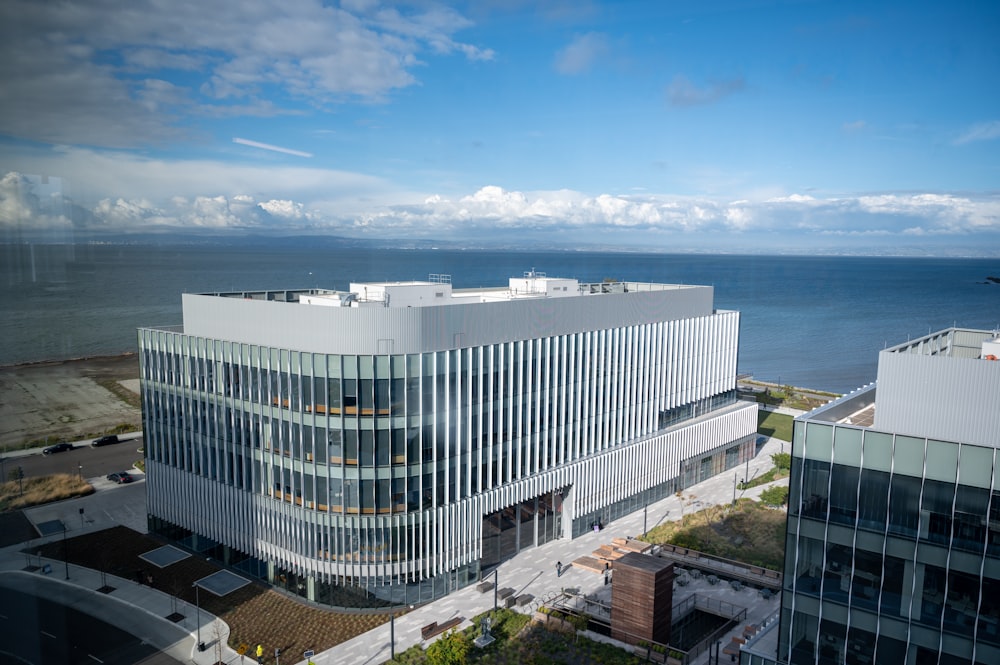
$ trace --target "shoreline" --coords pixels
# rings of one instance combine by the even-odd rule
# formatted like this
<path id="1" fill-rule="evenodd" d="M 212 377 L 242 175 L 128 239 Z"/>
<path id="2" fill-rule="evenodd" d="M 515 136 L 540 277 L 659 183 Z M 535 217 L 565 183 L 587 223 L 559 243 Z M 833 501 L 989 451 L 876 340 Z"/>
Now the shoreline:
<path id="1" fill-rule="evenodd" d="M 50 366 L 55 366 L 68 363 L 99 362 L 104 362 L 120 360 L 132 357 L 137 357 L 137 352 L 133 351 L 128 351 L 116 354 L 109 354 L 90 356 L 85 356 L 63 359 L 54 359 L 31 361 L 0 365 L 0 371 L 22 368 L 34 368 Z"/>

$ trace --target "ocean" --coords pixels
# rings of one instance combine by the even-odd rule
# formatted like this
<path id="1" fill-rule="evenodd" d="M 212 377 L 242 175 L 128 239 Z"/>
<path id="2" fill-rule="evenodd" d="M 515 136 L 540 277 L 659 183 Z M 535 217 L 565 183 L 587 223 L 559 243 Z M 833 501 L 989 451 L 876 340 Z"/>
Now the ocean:
<path id="1" fill-rule="evenodd" d="M 180 325 L 182 292 L 320 287 L 345 289 L 350 281 L 426 279 L 429 274 L 450 274 L 455 288 L 501 284 L 532 269 L 551 275 L 589 281 L 610 279 L 714 285 L 717 308 L 742 312 L 739 370 L 761 380 L 844 393 L 875 380 L 878 350 L 951 325 L 992 330 L 1000 326 L 1000 284 L 987 281 L 988 276 L 1000 276 L 1000 259 L 887 258 L 613 253 L 558 251 L 501 251 L 438 249 L 384 249 L 288 239 L 267 244 L 89 244 L 0 246 L 5 284 L 0 291 L 0 366 L 135 351 L 137 326 Z"/>

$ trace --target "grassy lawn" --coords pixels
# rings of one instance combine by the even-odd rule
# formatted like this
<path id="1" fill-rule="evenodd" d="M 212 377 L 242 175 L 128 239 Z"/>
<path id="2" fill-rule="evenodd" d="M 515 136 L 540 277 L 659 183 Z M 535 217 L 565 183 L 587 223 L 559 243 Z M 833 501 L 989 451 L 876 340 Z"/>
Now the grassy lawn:
<path id="1" fill-rule="evenodd" d="M 791 457 L 789 453 L 776 453 L 771 456 L 776 466 L 758 476 L 752 478 L 748 481 L 741 482 L 736 486 L 740 490 L 744 490 L 788 477 L 790 474 L 790 469 Z"/>
<path id="2" fill-rule="evenodd" d="M 668 522 L 656 527 L 640 539 L 657 544 L 667 543 L 690 548 L 709 554 L 778 571 L 783 569 L 786 514 L 783 510 L 770 509 L 757 502 L 747 499 L 740 499 L 735 506 L 713 506 L 693 514 L 685 515 L 681 522 Z"/>
<path id="3" fill-rule="evenodd" d="M 780 439 L 788 442 L 792 441 L 792 428 L 793 418 L 787 415 L 761 410 L 758 413 L 758 433 L 763 435 Z"/>
<path id="4" fill-rule="evenodd" d="M 26 478 L 21 481 L 13 480 L 0 484 L 0 511 L 16 510 L 47 503 L 90 494 L 94 492 L 94 488 L 85 480 L 81 480 L 78 476 L 67 474 L 54 474 L 54 475 Z M 21 491 L 20 483 L 23 483 L 23 495 Z"/>
<path id="5" fill-rule="evenodd" d="M 471 645 L 461 662 L 488 665 L 500 664 L 521 665 L 527 664 L 550 665 L 598 664 L 611 665 L 638 665 L 645 660 L 617 647 L 594 641 L 582 636 L 551 631 L 537 623 L 530 623 L 529 616 L 503 609 L 498 611 L 490 632 L 497 640 L 483 650 L 470 644 L 479 631 L 479 621 L 490 612 L 472 618 L 474 626 L 461 631 L 456 639 L 465 640 Z M 396 659 L 386 662 L 406 665 L 423 665 L 432 661 L 421 646 L 417 645 L 398 655 Z"/>
<path id="6" fill-rule="evenodd" d="M 737 485 L 738 490 L 744 490 L 772 482 L 779 479 L 785 478 L 789 476 L 789 471 L 774 467 L 766 472 L 753 478 L 748 482 L 742 482 Z"/>

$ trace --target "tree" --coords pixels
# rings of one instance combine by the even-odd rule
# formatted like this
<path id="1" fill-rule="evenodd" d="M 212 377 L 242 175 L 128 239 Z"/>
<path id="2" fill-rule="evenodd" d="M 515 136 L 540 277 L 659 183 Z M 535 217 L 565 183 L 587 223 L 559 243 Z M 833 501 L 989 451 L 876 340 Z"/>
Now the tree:
<path id="1" fill-rule="evenodd" d="M 785 453 L 776 453 L 771 456 L 773 462 L 778 469 L 783 470 L 790 470 L 791 462 L 791 457 L 790 453 Z"/>
<path id="2" fill-rule="evenodd" d="M 428 665 L 464 665 L 467 661 L 471 646 L 467 637 L 462 633 L 457 632 L 453 629 L 429 646 L 426 651 Z"/>

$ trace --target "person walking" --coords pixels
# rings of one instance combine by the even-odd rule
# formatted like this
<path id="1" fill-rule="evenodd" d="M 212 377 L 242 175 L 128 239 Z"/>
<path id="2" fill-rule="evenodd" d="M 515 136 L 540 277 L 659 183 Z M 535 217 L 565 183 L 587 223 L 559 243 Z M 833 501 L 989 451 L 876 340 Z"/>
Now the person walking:
<path id="1" fill-rule="evenodd" d="M 557 561 L 557 577 L 561 577 L 563 567 L 561 561 Z"/>

